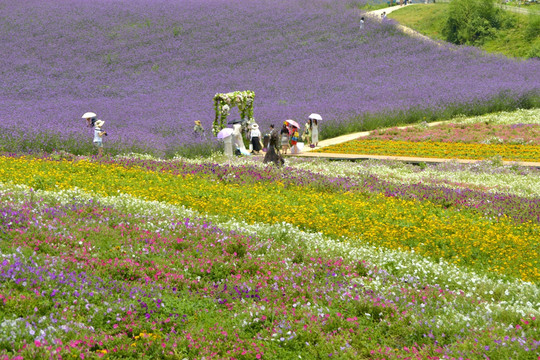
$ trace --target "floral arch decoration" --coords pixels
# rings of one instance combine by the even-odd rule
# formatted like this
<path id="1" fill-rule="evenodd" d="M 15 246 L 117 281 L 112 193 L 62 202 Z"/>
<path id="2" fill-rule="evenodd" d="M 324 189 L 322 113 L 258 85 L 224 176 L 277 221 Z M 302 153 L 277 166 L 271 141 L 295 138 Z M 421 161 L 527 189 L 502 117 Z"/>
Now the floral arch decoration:
<path id="1" fill-rule="evenodd" d="M 240 114 L 242 120 L 252 122 L 253 120 L 253 104 L 255 95 L 254 91 L 247 90 L 245 91 L 237 91 L 226 93 L 217 93 L 214 97 L 215 118 L 213 123 L 212 130 L 215 136 L 222 129 L 225 127 L 227 118 L 230 112 L 231 107 L 236 106 L 238 107 Z"/>

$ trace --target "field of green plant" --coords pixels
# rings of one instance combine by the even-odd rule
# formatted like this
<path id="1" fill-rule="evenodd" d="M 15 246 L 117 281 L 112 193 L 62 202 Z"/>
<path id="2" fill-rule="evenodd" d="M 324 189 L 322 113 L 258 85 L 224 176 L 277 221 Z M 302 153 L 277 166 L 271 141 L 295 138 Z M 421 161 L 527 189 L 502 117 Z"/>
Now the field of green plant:
<path id="1" fill-rule="evenodd" d="M 143 155 L 96 158 L 62 153 L 25 155 L 4 153 L 0 158 L 0 354 L 0 359 L 52 358 L 213 359 L 459 359 L 537 359 L 540 354 L 540 266 L 538 244 L 540 236 L 540 170 L 492 161 L 419 166 L 387 161 L 348 163 L 288 158 L 285 168 L 264 164 L 256 157 L 227 159 L 217 153 L 211 158 L 162 160 Z M 492 123 L 502 125 L 510 114 L 496 114 Z M 478 119 L 461 119 L 462 123 L 478 123 Z M 526 119 L 529 112 L 513 114 Z"/>

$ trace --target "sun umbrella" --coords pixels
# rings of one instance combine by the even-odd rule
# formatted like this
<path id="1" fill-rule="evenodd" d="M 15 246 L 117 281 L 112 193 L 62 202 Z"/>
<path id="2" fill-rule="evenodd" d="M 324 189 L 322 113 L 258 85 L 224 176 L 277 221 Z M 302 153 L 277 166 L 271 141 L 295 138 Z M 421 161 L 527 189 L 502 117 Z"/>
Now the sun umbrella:
<path id="1" fill-rule="evenodd" d="M 318 121 L 322 121 L 322 119 L 321 115 L 320 115 L 316 113 L 312 113 L 308 118 L 309 119 L 313 119 Z"/>
<path id="2" fill-rule="evenodd" d="M 296 121 L 289 119 L 285 121 L 290 125 L 295 127 L 299 129 L 300 128 L 299 124 Z"/>
<path id="3" fill-rule="evenodd" d="M 236 120 L 229 121 L 228 124 L 232 124 L 231 125 L 233 124 L 242 123 L 243 120 L 241 119 L 234 119 Z"/>
<path id="4" fill-rule="evenodd" d="M 91 118 L 98 116 L 95 113 L 91 112 L 87 112 L 82 115 L 83 120 L 84 119 Z"/>
<path id="5" fill-rule="evenodd" d="M 231 128 L 225 128 L 218 132 L 217 137 L 219 139 L 223 139 L 229 136 L 233 133 L 234 130 Z"/>

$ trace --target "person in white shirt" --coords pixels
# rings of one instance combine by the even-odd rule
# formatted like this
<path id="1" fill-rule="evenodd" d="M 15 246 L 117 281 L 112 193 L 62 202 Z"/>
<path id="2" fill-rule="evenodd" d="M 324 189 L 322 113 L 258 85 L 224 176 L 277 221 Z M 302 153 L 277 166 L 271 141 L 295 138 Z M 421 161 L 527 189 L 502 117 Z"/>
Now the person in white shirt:
<path id="1" fill-rule="evenodd" d="M 105 122 L 102 120 L 97 120 L 94 125 L 94 137 L 93 141 L 94 145 L 98 148 L 98 156 L 102 156 L 103 152 L 103 136 L 107 136 L 106 132 L 101 129 Z"/>
<path id="2" fill-rule="evenodd" d="M 250 138 L 252 146 L 252 153 L 257 154 L 262 150 L 260 139 L 261 139 L 261 133 L 259 129 L 259 127 L 257 123 L 253 123 L 251 126 L 250 134 Z"/>

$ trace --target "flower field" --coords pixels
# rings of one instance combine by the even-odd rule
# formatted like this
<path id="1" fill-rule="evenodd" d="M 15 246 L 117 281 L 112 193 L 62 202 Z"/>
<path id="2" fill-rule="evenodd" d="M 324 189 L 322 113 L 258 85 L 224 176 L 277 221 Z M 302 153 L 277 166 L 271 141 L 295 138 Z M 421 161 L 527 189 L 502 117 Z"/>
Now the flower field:
<path id="1" fill-rule="evenodd" d="M 522 118 L 520 114 L 510 113 L 478 117 L 461 122 L 459 120 L 430 127 L 421 124 L 416 126 L 375 130 L 366 137 L 316 150 L 317 152 L 359 154 L 367 154 L 437 158 L 475 159 L 479 160 L 499 157 L 503 160 L 511 161 L 540 162 L 540 125 L 538 121 L 540 117 L 540 111 L 535 109 L 524 112 L 528 122 L 521 122 Z"/>
<path id="2" fill-rule="evenodd" d="M 264 165 L 254 158 L 239 159 L 221 165 L 211 159 L 162 161 L 148 157 L 118 157 L 99 160 L 82 157 L 3 155 L 0 162 L 0 190 L 0 357 L 7 359 L 48 358 L 282 359 L 286 358 L 467 359 L 537 359 L 540 354 L 540 267 L 538 248 L 540 229 L 539 170 L 485 163 L 466 165 L 451 163 L 423 168 L 391 162 L 367 162 L 351 164 L 291 160 L 285 170 Z"/>
<path id="3" fill-rule="evenodd" d="M 368 20 L 363 29 L 359 30 L 359 14 L 354 7 L 364 0 L 277 0 L 235 1 L 213 0 L 129 0 L 110 1 L 56 0 L 0 0 L 0 42 L 5 51 L 0 60 L 0 98 L 2 105 L 0 116 L 0 151 L 64 150 L 76 154 L 91 153 L 91 131 L 87 132 L 80 117 L 85 111 L 94 111 L 105 123 L 109 135 L 104 146 L 109 153 L 142 152 L 170 158 L 188 148 L 207 153 L 217 146 L 209 134 L 214 115 L 213 98 L 215 94 L 238 90 L 255 91 L 254 116 L 263 129 L 291 118 L 303 122 L 312 111 L 322 114 L 321 138 L 332 137 L 344 133 L 421 121 L 424 116 L 429 121 L 459 114 L 479 114 L 498 110 L 540 107 L 540 61 L 534 59 L 523 61 L 488 55 L 475 49 L 433 44 L 402 34 L 391 25 Z M 193 121 L 200 119 L 207 132 L 207 138 L 192 135 Z M 239 116 L 238 110 L 233 109 L 231 119 Z M 405 72 L 398 64 L 407 64 Z"/>
<path id="4" fill-rule="evenodd" d="M 360 32 L 358 9 L 365 0 L 180 0 L 54 0 L 0 0 L 0 103 L 0 360 L 56 359 L 238 359 L 461 359 L 540 360 L 540 169 L 503 164 L 500 160 L 540 161 L 540 60 L 523 61 L 488 55 L 474 49 L 427 42 L 401 34 L 391 22 L 367 21 Z M 444 164 L 415 166 L 392 161 L 334 162 L 287 157 L 284 168 L 265 164 L 256 156 L 227 158 L 217 151 L 222 145 L 210 135 L 216 93 L 254 90 L 254 117 L 263 130 L 292 117 L 302 123 L 310 112 L 322 113 L 321 138 L 354 131 L 378 129 L 367 139 L 337 146 L 345 152 L 365 151 L 359 144 L 369 144 L 373 150 L 430 157 L 488 159 L 465 165 L 453 160 Z M 95 158 L 91 133 L 80 116 L 90 110 L 106 121 L 105 156 Z M 193 120 L 200 120 L 208 133 L 201 136 L 193 134 Z M 452 123 L 430 128 L 426 122 L 453 117 Z M 470 118 L 464 116 L 518 108 L 522 109 Z M 422 123 L 404 130 L 394 126 L 416 122 Z M 229 120 L 240 116 L 233 108 Z"/>

